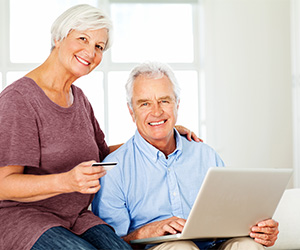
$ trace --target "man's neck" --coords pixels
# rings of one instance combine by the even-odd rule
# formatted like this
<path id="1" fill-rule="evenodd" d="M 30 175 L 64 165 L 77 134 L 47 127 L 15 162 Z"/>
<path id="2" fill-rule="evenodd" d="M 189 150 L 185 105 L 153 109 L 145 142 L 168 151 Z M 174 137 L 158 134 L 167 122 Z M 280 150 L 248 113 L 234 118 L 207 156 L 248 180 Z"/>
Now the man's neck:
<path id="1" fill-rule="evenodd" d="M 154 142 L 156 143 L 151 143 L 153 146 L 159 150 L 164 153 L 165 157 L 168 158 L 168 154 L 169 155 L 174 152 L 176 148 L 176 145 L 175 132 L 172 137 L 167 140 L 160 141 Z"/>

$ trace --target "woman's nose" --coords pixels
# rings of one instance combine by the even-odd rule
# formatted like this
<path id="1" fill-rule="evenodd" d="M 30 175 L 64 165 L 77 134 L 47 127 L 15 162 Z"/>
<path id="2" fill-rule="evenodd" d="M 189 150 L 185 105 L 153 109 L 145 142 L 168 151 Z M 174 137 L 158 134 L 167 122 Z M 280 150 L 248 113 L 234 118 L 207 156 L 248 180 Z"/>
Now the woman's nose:
<path id="1" fill-rule="evenodd" d="M 95 52 L 95 47 L 93 46 L 86 46 L 86 47 L 85 51 L 87 55 L 91 58 L 94 58 L 96 51 Z"/>

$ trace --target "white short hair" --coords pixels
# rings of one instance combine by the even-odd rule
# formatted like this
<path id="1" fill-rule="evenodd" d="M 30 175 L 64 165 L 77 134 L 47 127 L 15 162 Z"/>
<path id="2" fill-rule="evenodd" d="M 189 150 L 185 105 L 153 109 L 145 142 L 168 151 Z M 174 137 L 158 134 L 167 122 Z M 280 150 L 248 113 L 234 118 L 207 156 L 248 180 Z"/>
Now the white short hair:
<path id="1" fill-rule="evenodd" d="M 77 30 L 81 31 L 90 29 L 91 30 L 95 30 L 99 29 L 106 28 L 108 32 L 108 39 L 105 48 L 106 51 L 111 45 L 112 36 L 112 23 L 109 17 L 103 12 L 99 9 L 95 7 L 91 6 L 87 4 L 80 4 L 70 8 L 64 12 L 56 19 L 52 25 L 51 30 L 51 50 L 53 50 L 55 46 L 55 41 L 59 41 L 63 39 L 68 35 L 71 30 Z"/>
<path id="2" fill-rule="evenodd" d="M 180 89 L 179 84 L 175 76 L 173 71 L 169 65 L 164 63 L 156 62 L 146 62 L 138 65 L 133 68 L 129 76 L 129 77 L 125 86 L 126 90 L 126 96 L 128 105 L 132 108 L 132 104 L 133 88 L 134 82 L 138 76 L 142 75 L 152 79 L 159 79 L 163 77 L 164 75 L 169 78 L 172 84 L 173 89 L 175 96 L 175 100 L 177 104 L 178 104 L 180 97 Z"/>

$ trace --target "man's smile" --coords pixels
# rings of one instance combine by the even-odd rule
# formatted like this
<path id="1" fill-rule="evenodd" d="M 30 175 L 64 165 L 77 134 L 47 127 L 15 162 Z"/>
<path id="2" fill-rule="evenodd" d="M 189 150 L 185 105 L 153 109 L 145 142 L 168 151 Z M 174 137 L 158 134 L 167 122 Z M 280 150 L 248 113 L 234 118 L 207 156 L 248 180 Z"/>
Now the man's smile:
<path id="1" fill-rule="evenodd" d="M 157 126 L 165 123 L 167 120 L 161 120 L 163 121 L 155 122 L 153 122 L 147 123 L 152 126 Z"/>

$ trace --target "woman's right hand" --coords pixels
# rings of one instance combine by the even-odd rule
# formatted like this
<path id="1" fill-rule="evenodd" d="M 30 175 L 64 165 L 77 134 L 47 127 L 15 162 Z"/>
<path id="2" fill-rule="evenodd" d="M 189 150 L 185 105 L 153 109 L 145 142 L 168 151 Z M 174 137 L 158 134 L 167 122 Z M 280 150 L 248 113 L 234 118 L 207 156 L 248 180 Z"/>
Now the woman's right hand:
<path id="1" fill-rule="evenodd" d="M 86 162 L 83 162 L 78 165 L 68 172 L 66 172 L 66 180 L 65 184 L 67 185 L 67 192 L 78 192 L 86 194 L 90 194 L 95 193 L 100 189 L 100 184 L 99 179 L 104 176 L 106 172 L 102 166 L 92 166 L 92 164 L 96 161 L 90 161 Z"/>
<path id="2" fill-rule="evenodd" d="M 76 166 L 71 170 L 67 172 L 58 174 L 42 175 L 23 174 L 24 170 L 24 166 L 10 166 L 0 167 L 0 200 L 11 200 L 23 202 L 33 202 L 48 198 L 65 193 L 78 192 L 88 194 L 96 193 L 100 188 L 99 178 L 103 177 L 106 173 L 102 166 L 91 166 L 96 161 L 91 161 L 87 162 L 84 162 Z"/>

